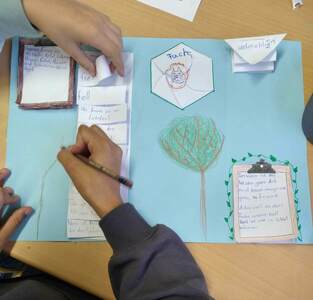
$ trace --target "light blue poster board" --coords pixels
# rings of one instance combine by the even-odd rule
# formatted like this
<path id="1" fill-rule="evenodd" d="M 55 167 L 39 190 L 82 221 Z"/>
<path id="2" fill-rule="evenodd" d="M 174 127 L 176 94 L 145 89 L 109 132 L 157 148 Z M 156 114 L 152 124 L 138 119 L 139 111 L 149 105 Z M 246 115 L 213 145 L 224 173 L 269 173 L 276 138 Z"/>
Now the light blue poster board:
<path id="1" fill-rule="evenodd" d="M 185 242 L 234 243 L 230 236 L 231 222 L 227 223 L 225 219 L 229 215 L 232 204 L 229 205 L 228 188 L 229 171 L 234 161 L 244 158 L 251 159 L 249 153 L 256 155 L 262 154 L 284 162 L 288 160 L 296 167 L 297 185 L 297 206 L 301 236 L 297 243 L 313 243 L 313 235 L 308 178 L 306 142 L 301 129 L 301 118 L 304 107 L 301 47 L 299 42 L 284 41 L 278 47 L 278 60 L 275 72 L 263 74 L 233 74 L 231 68 L 231 52 L 225 42 L 217 40 L 194 39 L 190 40 L 166 39 L 126 38 L 124 42 L 126 51 L 134 52 L 135 61 L 132 117 L 131 166 L 131 179 L 135 182 L 128 199 L 147 220 L 152 225 L 159 223 L 166 224 L 178 233 Z M 15 102 L 16 98 L 18 41 L 14 39 L 12 53 L 10 107 L 7 146 L 7 166 L 14 172 L 8 183 L 22 196 L 23 203 L 31 206 L 36 210 L 16 237 L 20 240 L 40 240 L 61 241 L 68 240 L 66 236 L 66 223 L 69 180 L 59 163 L 55 161 L 56 155 L 62 145 L 68 145 L 74 141 L 77 115 L 77 109 L 63 110 L 25 111 L 18 108 Z M 199 101 L 181 110 L 151 93 L 150 78 L 150 60 L 182 42 L 201 53 L 212 58 L 215 90 Z M 202 116 L 213 119 L 225 138 L 222 150 L 217 160 L 206 172 L 207 220 L 207 239 L 203 235 L 200 218 L 200 174 L 183 167 L 171 160 L 159 144 L 160 132 L 174 119 L 182 116 Z M 44 185 L 42 179 L 49 168 Z"/>

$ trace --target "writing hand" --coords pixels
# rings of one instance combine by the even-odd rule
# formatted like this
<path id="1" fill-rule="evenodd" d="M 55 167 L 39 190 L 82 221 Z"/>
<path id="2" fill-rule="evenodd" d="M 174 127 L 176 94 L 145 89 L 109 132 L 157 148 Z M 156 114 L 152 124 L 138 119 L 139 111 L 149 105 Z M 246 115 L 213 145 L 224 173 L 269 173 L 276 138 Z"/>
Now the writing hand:
<path id="1" fill-rule="evenodd" d="M 65 51 L 94 76 L 96 75 L 96 69 L 94 64 L 83 51 L 79 47 L 81 43 L 89 45 L 98 49 L 111 60 L 113 65 L 121 76 L 125 75 L 122 57 L 122 47 L 121 32 L 119 28 L 111 22 L 109 18 L 94 9 L 75 0 L 23 0 L 24 9 L 29 20 L 34 25 Z"/>
<path id="2" fill-rule="evenodd" d="M 0 250 L 2 250 L 12 234 L 13 234 L 25 217 L 33 212 L 31 207 L 23 207 L 16 210 L 12 214 L 1 228 L 0 231 Z M 2 216 L 3 209 L 6 205 L 10 205 L 15 204 L 20 200 L 19 196 L 15 194 L 13 189 L 9 187 L 4 187 L 6 181 L 10 175 L 10 171 L 7 169 L 0 169 L 0 213 Z"/>
<path id="3" fill-rule="evenodd" d="M 88 127 L 82 124 L 78 130 L 76 144 L 60 151 L 58 155 L 59 160 L 71 178 L 75 186 L 84 199 L 89 203 L 101 218 L 118 206 L 122 204 L 120 193 L 120 184 L 112 178 L 89 166 L 74 156 L 80 154 L 108 168 L 118 174 L 120 174 L 122 154 L 120 147 L 112 142 L 109 138 L 100 128 L 95 125 Z"/>

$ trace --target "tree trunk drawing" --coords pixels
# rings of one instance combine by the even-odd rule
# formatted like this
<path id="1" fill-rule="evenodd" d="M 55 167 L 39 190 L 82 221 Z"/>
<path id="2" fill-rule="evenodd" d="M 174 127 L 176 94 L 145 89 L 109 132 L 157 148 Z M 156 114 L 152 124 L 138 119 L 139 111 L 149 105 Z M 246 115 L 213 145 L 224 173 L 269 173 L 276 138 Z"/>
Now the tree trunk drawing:
<path id="1" fill-rule="evenodd" d="M 201 170 L 200 172 L 201 176 L 201 180 L 200 197 L 200 207 L 201 221 L 202 229 L 204 234 L 205 240 L 207 237 L 207 219 L 206 200 L 206 196 L 205 177 L 205 172 Z"/>
<path id="2" fill-rule="evenodd" d="M 201 178 L 200 193 L 200 217 L 202 230 L 206 240 L 207 236 L 207 207 L 205 173 L 210 166 L 217 158 L 222 148 L 224 140 L 223 134 L 217 129 L 213 120 L 198 116 L 193 116 L 191 117 L 183 117 L 175 119 L 170 123 L 169 127 L 163 130 L 160 137 L 160 144 L 168 155 L 182 166 L 189 169 L 200 173 Z"/>

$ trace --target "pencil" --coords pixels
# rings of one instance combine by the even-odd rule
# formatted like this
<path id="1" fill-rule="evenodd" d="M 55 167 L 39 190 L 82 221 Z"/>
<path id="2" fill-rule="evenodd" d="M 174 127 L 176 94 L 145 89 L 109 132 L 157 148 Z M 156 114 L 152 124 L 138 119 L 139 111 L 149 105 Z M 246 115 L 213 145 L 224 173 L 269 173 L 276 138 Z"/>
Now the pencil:
<path id="1" fill-rule="evenodd" d="M 83 162 L 88 165 L 99 171 L 115 180 L 124 185 L 128 187 L 128 188 L 132 188 L 133 184 L 134 183 L 130 180 L 117 174 L 113 171 L 101 165 L 94 161 L 83 156 L 79 154 L 76 154 L 75 157 L 76 157 Z"/>

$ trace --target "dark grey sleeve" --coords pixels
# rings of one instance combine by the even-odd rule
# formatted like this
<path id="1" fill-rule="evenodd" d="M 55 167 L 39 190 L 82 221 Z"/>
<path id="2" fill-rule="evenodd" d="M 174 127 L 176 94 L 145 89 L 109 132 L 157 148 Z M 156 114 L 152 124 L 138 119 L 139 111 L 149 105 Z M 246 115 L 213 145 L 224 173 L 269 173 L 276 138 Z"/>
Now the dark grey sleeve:
<path id="1" fill-rule="evenodd" d="M 149 226 L 131 204 L 125 204 L 115 209 L 100 221 L 100 226 L 113 250 L 113 255 L 110 260 L 109 265 L 109 272 L 113 290 L 117 299 L 138 299 L 142 300 L 149 299 L 164 299 L 168 300 L 181 299 L 213 299 L 209 297 L 204 277 L 192 256 L 177 234 L 167 227 L 163 225 L 158 225 L 154 227 Z"/>

